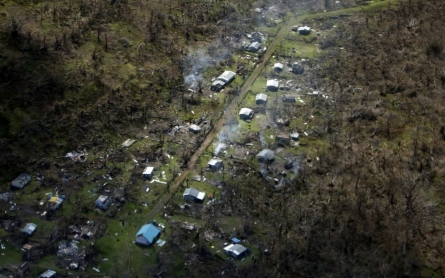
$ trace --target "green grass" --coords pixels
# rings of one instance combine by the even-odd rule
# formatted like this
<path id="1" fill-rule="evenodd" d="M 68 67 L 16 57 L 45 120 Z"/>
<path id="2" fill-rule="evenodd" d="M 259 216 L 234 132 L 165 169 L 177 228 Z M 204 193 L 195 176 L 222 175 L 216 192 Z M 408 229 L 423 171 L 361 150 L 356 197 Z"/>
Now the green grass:
<path id="1" fill-rule="evenodd" d="M 2 240 L 1 243 L 6 248 L 4 249 L 0 249 L 0 267 L 6 267 L 10 265 L 16 263 L 20 265 L 23 252 L 9 241 Z M 9 234 L 3 231 L 3 235 L 0 235 L 1 237 L 6 236 Z"/>

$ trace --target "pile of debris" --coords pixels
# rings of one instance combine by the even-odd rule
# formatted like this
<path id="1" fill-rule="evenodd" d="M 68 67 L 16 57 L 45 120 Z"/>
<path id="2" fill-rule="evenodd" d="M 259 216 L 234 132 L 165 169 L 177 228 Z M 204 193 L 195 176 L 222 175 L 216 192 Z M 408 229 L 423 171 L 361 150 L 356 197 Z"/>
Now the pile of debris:
<path id="1" fill-rule="evenodd" d="M 0 196 L 0 200 L 7 201 L 8 201 L 13 198 L 13 194 L 9 192 L 4 192 L 6 193 L 1 193 Z"/>
<path id="2" fill-rule="evenodd" d="M 71 161 L 78 162 L 85 162 L 87 159 L 88 154 L 85 152 L 78 152 L 75 151 L 67 153 L 65 157 L 70 159 Z"/>
<path id="3" fill-rule="evenodd" d="M 195 229 L 195 225 L 187 222 L 182 222 L 184 223 L 181 223 L 180 227 L 183 229 L 190 231 L 193 231 Z"/>
<path id="4" fill-rule="evenodd" d="M 79 249 L 77 245 L 79 242 L 72 240 L 74 241 L 68 242 L 60 242 L 58 248 L 57 256 L 59 257 L 66 256 L 70 256 L 70 257 L 74 256 L 78 256 Z"/>

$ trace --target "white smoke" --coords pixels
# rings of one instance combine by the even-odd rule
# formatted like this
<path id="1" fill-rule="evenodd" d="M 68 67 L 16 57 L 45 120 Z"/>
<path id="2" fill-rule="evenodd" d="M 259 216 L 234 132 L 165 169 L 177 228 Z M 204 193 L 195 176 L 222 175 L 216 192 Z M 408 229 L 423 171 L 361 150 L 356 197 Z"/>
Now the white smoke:
<path id="1" fill-rule="evenodd" d="M 239 135 L 239 125 L 235 124 L 231 125 L 227 125 L 222 127 L 217 137 L 218 139 L 214 153 L 215 156 L 218 155 L 221 150 L 226 148 L 228 144 L 229 145 L 234 143 L 232 142 L 237 139 Z"/>
<path id="2" fill-rule="evenodd" d="M 230 44 L 225 45 L 219 41 L 215 41 L 204 48 L 199 48 L 191 51 L 187 56 L 183 57 L 183 62 L 185 70 L 184 79 L 185 85 L 195 90 L 199 82 L 203 82 L 204 80 L 203 74 L 207 69 L 208 67 L 212 67 L 221 61 L 226 59 L 232 55 L 233 49 Z"/>

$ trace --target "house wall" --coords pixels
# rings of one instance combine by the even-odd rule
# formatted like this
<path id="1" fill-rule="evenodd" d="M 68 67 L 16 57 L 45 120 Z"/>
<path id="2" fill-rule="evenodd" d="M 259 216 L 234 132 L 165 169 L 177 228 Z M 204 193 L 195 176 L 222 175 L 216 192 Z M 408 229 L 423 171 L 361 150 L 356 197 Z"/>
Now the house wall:
<path id="1" fill-rule="evenodd" d="M 266 88 L 270 91 L 278 91 L 278 87 L 273 86 L 269 86 Z"/>
<path id="2" fill-rule="evenodd" d="M 187 201 L 194 202 L 195 200 L 196 199 L 192 196 L 184 196 L 184 199 Z"/>

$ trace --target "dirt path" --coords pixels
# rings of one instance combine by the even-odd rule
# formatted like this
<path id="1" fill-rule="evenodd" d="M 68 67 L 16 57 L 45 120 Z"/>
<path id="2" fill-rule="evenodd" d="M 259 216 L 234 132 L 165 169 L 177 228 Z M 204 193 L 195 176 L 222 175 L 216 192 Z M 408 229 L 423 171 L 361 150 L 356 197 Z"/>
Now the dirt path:
<path id="1" fill-rule="evenodd" d="M 279 30 L 271 44 L 267 48 L 266 52 L 263 56 L 263 62 L 259 64 L 246 80 L 241 88 L 241 92 L 238 96 L 234 97 L 222 116 L 215 125 L 213 129 L 209 132 L 206 138 L 189 160 L 188 166 L 174 182 L 171 186 L 169 192 L 165 194 L 148 215 L 149 220 L 153 219 L 158 212 L 164 207 L 171 196 L 182 183 L 193 168 L 197 160 L 211 143 L 223 125 L 232 114 L 238 103 L 240 103 L 245 97 L 251 86 L 268 63 L 274 52 L 277 45 L 284 37 L 291 27 L 308 15 L 302 15 L 287 21 Z M 350 8 L 328 12 L 309 15 L 314 17 L 318 15 L 325 16 L 337 15 L 341 13 L 347 14 L 350 13 L 355 12 L 361 7 L 357 7 L 353 8 Z M 394 0 L 390 0 L 373 5 L 368 5 L 369 8 L 380 5 L 386 2 L 390 3 Z"/>

